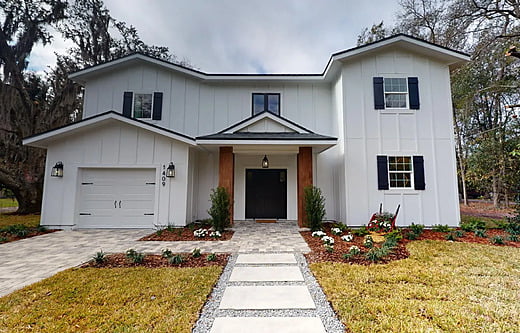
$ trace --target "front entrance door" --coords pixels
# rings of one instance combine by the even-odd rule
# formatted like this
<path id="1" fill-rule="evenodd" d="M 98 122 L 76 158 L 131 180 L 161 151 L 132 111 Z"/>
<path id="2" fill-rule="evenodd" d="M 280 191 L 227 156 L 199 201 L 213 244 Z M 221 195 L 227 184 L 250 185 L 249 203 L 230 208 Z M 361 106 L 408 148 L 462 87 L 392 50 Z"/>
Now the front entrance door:
<path id="1" fill-rule="evenodd" d="M 268 218 L 287 219 L 287 169 L 246 169 L 246 218 Z"/>

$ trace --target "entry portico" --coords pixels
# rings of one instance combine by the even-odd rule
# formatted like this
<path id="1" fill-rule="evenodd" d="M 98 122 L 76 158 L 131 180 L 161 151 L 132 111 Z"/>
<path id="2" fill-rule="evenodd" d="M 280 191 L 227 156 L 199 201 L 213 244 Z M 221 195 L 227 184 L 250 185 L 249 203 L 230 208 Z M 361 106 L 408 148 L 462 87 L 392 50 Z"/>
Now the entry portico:
<path id="1" fill-rule="evenodd" d="M 313 185 L 313 156 L 322 152 L 336 144 L 336 138 L 320 135 L 269 112 L 264 112 L 230 127 L 218 133 L 196 138 L 198 144 L 209 150 L 218 151 L 219 161 L 219 186 L 226 188 L 234 204 L 231 209 L 231 215 L 234 220 L 257 219 L 278 219 L 297 220 L 299 225 L 303 226 L 305 220 L 304 213 L 304 187 Z"/>

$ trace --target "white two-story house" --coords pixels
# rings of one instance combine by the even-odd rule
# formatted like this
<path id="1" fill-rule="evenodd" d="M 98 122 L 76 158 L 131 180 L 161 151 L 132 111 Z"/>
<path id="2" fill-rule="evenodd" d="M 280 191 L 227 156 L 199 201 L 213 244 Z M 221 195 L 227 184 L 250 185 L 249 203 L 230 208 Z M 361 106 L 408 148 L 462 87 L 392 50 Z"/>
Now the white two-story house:
<path id="1" fill-rule="evenodd" d="M 389 212 L 401 205 L 397 224 L 459 224 L 459 214 L 450 84 L 450 69 L 469 60 L 468 55 L 404 35 L 397 35 L 377 42 L 333 54 L 322 74 L 209 74 L 139 54 L 133 54 L 71 74 L 69 78 L 85 86 L 83 119 L 75 123 L 27 138 L 23 144 L 48 149 L 41 224 L 52 228 L 151 228 L 155 225 L 182 225 L 208 217 L 210 189 L 225 186 L 233 199 L 232 215 L 234 220 L 260 219 L 297 220 L 302 226 L 304 214 L 303 188 L 313 184 L 321 189 L 326 199 L 326 219 L 340 221 L 352 226 L 364 225 L 382 202 Z"/>

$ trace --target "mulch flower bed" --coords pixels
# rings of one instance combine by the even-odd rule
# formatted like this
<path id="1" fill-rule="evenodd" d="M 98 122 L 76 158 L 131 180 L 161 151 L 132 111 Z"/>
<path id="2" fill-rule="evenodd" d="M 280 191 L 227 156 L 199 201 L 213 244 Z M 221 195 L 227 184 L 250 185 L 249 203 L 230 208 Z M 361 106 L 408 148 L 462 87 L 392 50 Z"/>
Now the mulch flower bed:
<path id="1" fill-rule="evenodd" d="M 235 231 L 225 230 L 222 234 L 222 236 L 217 238 L 208 236 L 204 237 L 195 237 L 193 232 L 197 229 L 193 230 L 189 228 L 185 227 L 183 228 L 176 228 L 170 231 L 171 230 L 164 229 L 141 238 L 139 241 L 225 241 L 231 239 Z"/>
<path id="2" fill-rule="evenodd" d="M 310 253 L 304 254 L 309 263 L 326 261 L 365 265 L 376 264 L 384 264 L 396 260 L 406 259 L 410 254 L 406 248 L 406 244 L 412 241 L 403 237 L 391 251 L 391 253 L 377 261 L 370 260 L 364 255 L 370 250 L 363 245 L 364 241 L 364 236 L 354 236 L 353 240 L 349 242 L 342 240 L 340 235 L 333 235 L 331 231 L 332 225 L 326 222 L 323 226 L 323 231 L 330 237 L 334 238 L 333 252 L 328 252 L 325 247 L 320 237 L 313 237 L 310 231 L 301 232 L 301 234 L 311 249 Z M 520 247 L 520 242 L 514 242 L 506 240 L 508 235 L 503 229 L 486 229 L 486 237 L 477 237 L 474 232 L 464 232 L 462 237 L 456 237 L 454 241 L 459 242 L 476 243 L 489 245 L 502 246 Z M 446 236 L 449 232 L 441 232 L 425 229 L 422 233 L 416 240 L 438 240 L 447 241 Z M 361 251 L 361 253 L 346 259 L 342 256 L 349 252 L 350 247 L 356 245 Z M 504 244 L 496 244 L 491 241 L 495 236 L 501 236 L 503 240 Z M 404 237 L 410 230 L 405 228 L 400 230 Z M 381 243 L 375 243 L 374 247 L 381 247 Z M 343 236 L 349 233 L 343 232 Z"/>
<path id="3" fill-rule="evenodd" d="M 59 231 L 58 229 L 48 229 L 43 231 L 39 231 L 35 229 L 31 229 L 33 230 L 29 230 L 27 234 L 23 236 L 19 236 L 15 234 L 7 232 L 0 232 L 0 244 L 11 242 L 23 239 L 37 236 Z"/>
<path id="4" fill-rule="evenodd" d="M 520 242 L 512 242 L 507 240 L 508 235 L 504 230 L 500 229 L 486 229 L 486 237 L 480 237 L 476 236 L 474 232 L 469 231 L 465 232 L 462 237 L 458 237 L 454 240 L 455 242 L 476 243 L 489 245 L 500 246 L 520 247 Z M 416 240 L 440 240 L 447 241 L 445 236 L 449 233 L 430 230 L 425 229 L 423 232 Z M 496 244 L 492 242 L 492 238 L 497 236 L 501 236 L 504 240 L 504 244 Z M 405 243 L 412 242 L 410 240 L 403 238 L 402 242 Z M 401 229 L 404 236 L 409 230 L 407 229 Z"/>
<path id="5" fill-rule="evenodd" d="M 308 263 L 330 261 L 364 265 L 368 265 L 376 263 L 387 263 L 396 260 L 407 258 L 409 253 L 404 244 L 400 242 L 392 251 L 393 252 L 376 262 L 367 259 L 364 254 L 370 249 L 363 247 L 364 237 L 355 235 L 353 240 L 349 242 L 340 239 L 341 236 L 332 235 L 331 229 L 333 226 L 327 223 L 323 225 L 323 230 L 326 234 L 334 239 L 334 252 L 327 252 L 320 237 L 312 237 L 310 230 L 301 232 L 303 237 L 311 249 L 310 253 L 305 254 Z M 343 254 L 348 253 L 351 246 L 355 246 L 359 247 L 361 253 L 348 259 L 343 259 Z M 373 246 L 380 247 L 381 243 L 375 243 Z M 349 232 L 344 232 L 343 235 L 345 235 Z"/>
<path id="6" fill-rule="evenodd" d="M 164 258 L 160 255 L 146 255 L 142 263 L 137 264 L 128 259 L 125 254 L 119 253 L 115 254 L 106 255 L 104 263 L 99 264 L 92 260 L 80 266 L 82 268 L 117 268 L 140 267 L 152 268 L 173 267 L 179 268 L 190 267 L 201 267 L 218 265 L 219 266 L 225 266 L 230 255 L 226 253 L 222 254 L 215 254 L 215 261 L 207 261 L 207 254 L 203 253 L 200 257 L 196 258 L 191 255 L 191 253 L 185 253 L 181 254 L 184 260 L 181 264 L 170 264 L 166 258 Z"/>

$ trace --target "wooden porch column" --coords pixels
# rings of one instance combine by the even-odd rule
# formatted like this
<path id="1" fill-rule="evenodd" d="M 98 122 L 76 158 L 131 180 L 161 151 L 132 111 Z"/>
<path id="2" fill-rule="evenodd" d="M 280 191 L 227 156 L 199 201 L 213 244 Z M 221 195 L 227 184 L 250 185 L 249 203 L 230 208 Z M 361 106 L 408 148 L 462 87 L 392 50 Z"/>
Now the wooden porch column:
<path id="1" fill-rule="evenodd" d="M 312 153 L 312 147 L 300 147 L 299 152 L 297 158 L 297 184 L 298 192 L 297 190 L 298 198 L 298 225 L 301 227 L 305 226 L 306 220 L 304 205 L 304 189 L 305 187 L 313 185 Z"/>
<path id="2" fill-rule="evenodd" d="M 219 187 L 224 187 L 227 191 L 229 193 L 231 202 L 230 209 L 230 221 L 233 225 L 233 217 L 234 195 L 234 160 L 233 147 L 220 147 L 219 156 Z"/>

